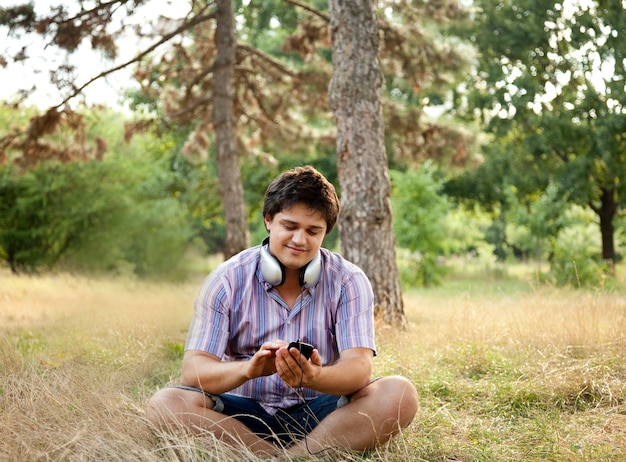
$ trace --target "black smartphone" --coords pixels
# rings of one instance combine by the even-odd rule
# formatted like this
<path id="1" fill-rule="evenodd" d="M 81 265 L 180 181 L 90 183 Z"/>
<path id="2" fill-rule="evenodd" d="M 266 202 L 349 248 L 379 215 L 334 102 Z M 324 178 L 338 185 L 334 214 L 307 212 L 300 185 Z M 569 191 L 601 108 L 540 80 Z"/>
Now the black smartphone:
<path id="1" fill-rule="evenodd" d="M 288 350 L 291 350 L 291 348 L 296 348 L 308 361 L 313 353 L 314 347 L 310 344 L 298 341 L 294 341 L 296 342 L 291 342 L 288 347 Z"/>

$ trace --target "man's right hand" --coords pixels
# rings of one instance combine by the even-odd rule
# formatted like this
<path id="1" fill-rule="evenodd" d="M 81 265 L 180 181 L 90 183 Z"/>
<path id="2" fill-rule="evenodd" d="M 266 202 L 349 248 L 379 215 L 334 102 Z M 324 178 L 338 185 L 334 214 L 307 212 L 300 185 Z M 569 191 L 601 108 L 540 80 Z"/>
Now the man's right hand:
<path id="1" fill-rule="evenodd" d="M 275 340 L 263 343 L 258 351 L 248 360 L 234 361 L 223 361 L 216 356 L 199 350 L 187 350 L 183 358 L 181 384 L 199 388 L 216 395 L 229 391 L 241 385 L 247 381 L 258 377 L 270 375 L 276 373 L 276 352 L 282 347 L 286 349 L 288 342 L 280 340 Z"/>
<path id="2" fill-rule="evenodd" d="M 267 376 L 276 373 L 275 355 L 277 350 L 287 345 L 287 342 L 279 340 L 269 342 L 265 342 L 248 362 L 246 376 L 249 379 L 253 379 L 262 376 Z"/>

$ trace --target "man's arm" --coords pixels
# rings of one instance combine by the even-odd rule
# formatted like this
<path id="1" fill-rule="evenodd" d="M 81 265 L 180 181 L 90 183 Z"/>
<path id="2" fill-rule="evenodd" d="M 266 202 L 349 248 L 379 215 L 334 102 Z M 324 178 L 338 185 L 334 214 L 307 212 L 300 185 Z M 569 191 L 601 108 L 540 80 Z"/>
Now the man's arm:
<path id="1" fill-rule="evenodd" d="M 316 349 L 308 362 L 304 357 L 300 358 L 297 350 L 292 349 L 293 355 L 286 348 L 282 348 L 276 352 L 276 369 L 282 380 L 292 387 L 305 387 L 322 392 L 335 395 L 349 395 L 366 386 L 371 379 L 373 351 L 368 348 L 352 348 L 341 352 L 339 360 L 333 365 L 322 367 L 322 358 Z"/>
<path id="2" fill-rule="evenodd" d="M 217 356 L 198 350 L 187 350 L 184 355 L 182 366 L 182 385 L 196 387 L 213 394 L 220 394 L 231 390 L 256 377 L 270 375 L 276 372 L 275 365 L 275 352 L 282 346 L 286 346 L 286 342 L 265 342 L 250 360 L 225 362 L 220 360 Z"/>

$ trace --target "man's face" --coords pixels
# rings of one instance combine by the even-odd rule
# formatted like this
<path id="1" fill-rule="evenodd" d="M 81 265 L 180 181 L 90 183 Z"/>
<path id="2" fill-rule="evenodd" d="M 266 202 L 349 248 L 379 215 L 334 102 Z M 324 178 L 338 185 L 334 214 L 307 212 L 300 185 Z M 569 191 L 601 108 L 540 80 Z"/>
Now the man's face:
<path id="1" fill-rule="evenodd" d="M 269 216 L 265 216 L 265 223 L 269 233 L 271 253 L 288 269 L 299 269 L 313 259 L 320 247 L 326 232 L 327 224 L 321 212 L 311 210 L 299 202 L 292 207 L 276 214 L 270 222 Z"/>

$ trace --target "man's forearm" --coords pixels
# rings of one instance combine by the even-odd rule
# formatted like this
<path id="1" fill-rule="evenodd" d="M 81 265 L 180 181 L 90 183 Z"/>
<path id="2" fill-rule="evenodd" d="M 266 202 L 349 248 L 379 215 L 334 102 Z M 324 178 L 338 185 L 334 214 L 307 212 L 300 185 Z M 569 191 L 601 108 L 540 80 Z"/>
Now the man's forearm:
<path id="1" fill-rule="evenodd" d="M 356 357 L 352 358 L 342 359 L 333 365 L 323 367 L 321 373 L 311 384 L 307 384 L 307 387 L 321 392 L 339 396 L 352 394 L 364 387 L 370 382 L 372 365 L 370 358 Z"/>
<path id="2" fill-rule="evenodd" d="M 246 368 L 245 362 L 226 362 L 210 360 L 196 356 L 183 359 L 182 374 L 182 381 L 184 385 L 196 387 L 213 394 L 220 394 L 231 390 L 241 385 L 248 380 L 245 374 Z"/>

